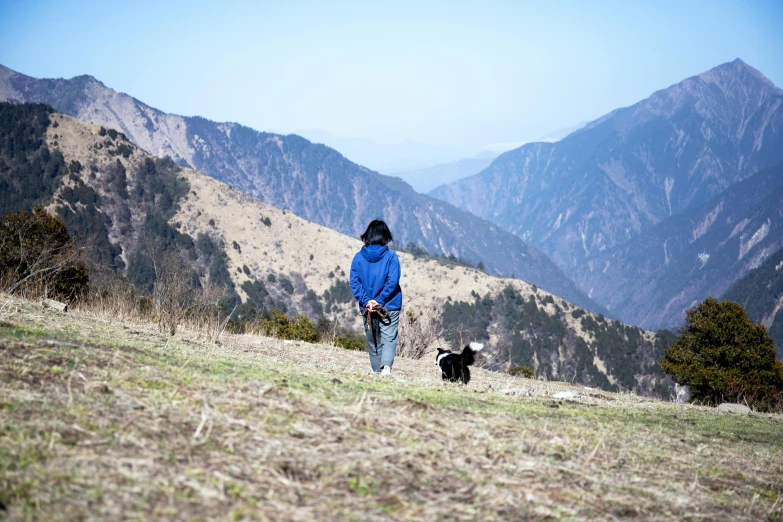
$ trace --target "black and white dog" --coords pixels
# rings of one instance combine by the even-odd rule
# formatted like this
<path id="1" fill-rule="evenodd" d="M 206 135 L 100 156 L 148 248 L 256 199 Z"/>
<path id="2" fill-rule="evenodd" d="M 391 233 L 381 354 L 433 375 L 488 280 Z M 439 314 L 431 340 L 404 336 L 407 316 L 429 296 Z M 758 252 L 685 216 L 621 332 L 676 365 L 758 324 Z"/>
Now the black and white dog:
<path id="1" fill-rule="evenodd" d="M 469 366 L 474 364 L 475 360 L 475 354 L 483 349 L 484 345 L 480 343 L 472 342 L 464 348 L 461 354 L 454 354 L 449 350 L 445 350 L 438 348 L 438 354 L 436 358 L 435 365 L 441 369 L 443 381 L 457 382 L 461 380 L 465 384 L 469 384 L 470 376 Z"/>

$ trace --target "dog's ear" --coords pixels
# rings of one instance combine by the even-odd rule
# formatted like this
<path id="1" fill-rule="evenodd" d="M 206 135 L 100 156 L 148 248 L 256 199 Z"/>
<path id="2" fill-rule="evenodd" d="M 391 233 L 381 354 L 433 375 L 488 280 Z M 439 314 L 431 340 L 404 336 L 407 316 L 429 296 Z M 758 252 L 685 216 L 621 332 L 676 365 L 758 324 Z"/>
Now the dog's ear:
<path id="1" fill-rule="evenodd" d="M 439 348 L 437 348 L 438 352 L 439 355 L 445 352 L 446 352 L 446 350 Z"/>

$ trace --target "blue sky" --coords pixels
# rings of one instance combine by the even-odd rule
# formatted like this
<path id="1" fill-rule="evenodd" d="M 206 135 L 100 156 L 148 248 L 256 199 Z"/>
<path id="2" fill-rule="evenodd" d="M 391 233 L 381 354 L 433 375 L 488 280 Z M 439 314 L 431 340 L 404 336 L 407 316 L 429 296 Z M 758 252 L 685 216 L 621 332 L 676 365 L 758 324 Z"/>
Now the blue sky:
<path id="1" fill-rule="evenodd" d="M 87 73 L 164 111 L 234 121 L 259 129 L 286 133 L 308 129 L 324 129 L 336 135 L 367 137 L 383 143 L 409 140 L 476 151 L 490 143 L 529 140 L 635 102 L 655 91 L 738 56 L 783 87 L 783 1 L 581 2 L 201 2 L 94 2 L 86 1 L 48 2 L 0 0 L 0 63 L 34 77 L 68 77 Z"/>

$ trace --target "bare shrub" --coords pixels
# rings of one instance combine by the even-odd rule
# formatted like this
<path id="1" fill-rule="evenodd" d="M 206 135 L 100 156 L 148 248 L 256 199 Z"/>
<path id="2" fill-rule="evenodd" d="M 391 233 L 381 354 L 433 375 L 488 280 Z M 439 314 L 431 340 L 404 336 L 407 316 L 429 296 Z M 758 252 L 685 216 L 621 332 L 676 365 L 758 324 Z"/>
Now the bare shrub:
<path id="1" fill-rule="evenodd" d="M 191 269 L 174 249 L 162 250 L 154 238 L 147 237 L 144 241 L 144 245 L 147 255 L 151 258 L 155 279 L 152 294 L 153 313 L 157 319 L 160 331 L 168 331 L 170 335 L 174 335 L 177 328 L 196 301 L 196 290 L 193 284 L 193 274 Z"/>
<path id="2" fill-rule="evenodd" d="M 322 316 L 316 324 L 316 330 L 318 331 L 320 342 L 345 349 L 361 351 L 366 350 L 366 338 L 364 334 L 355 332 L 339 325 L 336 316 L 332 321 Z"/>
<path id="3" fill-rule="evenodd" d="M 755 410 L 778 414 L 783 413 L 783 389 L 777 387 L 772 383 L 753 382 L 749 383 L 737 382 L 735 381 L 727 384 L 724 393 L 728 401 L 744 404 Z"/>
<path id="4" fill-rule="evenodd" d="M 443 337 L 443 324 L 440 310 L 434 310 L 409 304 L 400 315 L 398 334 L 398 355 L 408 358 L 420 359 L 437 345 Z"/>
<path id="5" fill-rule="evenodd" d="M 316 329 L 322 342 L 331 345 L 335 345 L 335 341 L 338 335 L 338 330 L 339 326 L 336 316 L 334 319 L 330 320 L 325 317 L 321 317 L 316 324 Z"/>
<path id="6" fill-rule="evenodd" d="M 224 314 L 222 303 L 228 298 L 229 293 L 226 287 L 215 283 L 208 275 L 204 275 L 200 279 L 201 290 L 196 294 L 195 304 L 191 310 L 189 317 L 193 322 L 195 328 L 203 333 L 206 339 L 215 342 L 219 342 L 219 338 L 232 314 Z"/>
<path id="7" fill-rule="evenodd" d="M 91 287 L 90 292 L 85 300 L 80 304 L 80 308 L 102 317 L 110 317 L 122 320 L 133 319 L 137 320 L 143 318 L 148 310 L 139 305 L 141 299 L 131 283 L 125 278 L 111 270 L 107 270 L 99 273 L 97 280 Z M 95 272 L 91 268 L 91 275 Z"/>
<path id="8" fill-rule="evenodd" d="M 0 220 L 0 281 L 3 285 L 2 290 L 10 295 L 16 292 L 25 292 L 27 297 L 38 294 L 72 300 L 87 290 L 89 283 L 88 275 L 81 258 L 82 251 L 74 246 L 66 227 L 61 220 L 47 213 L 44 209 L 37 207 L 32 213 L 24 212 L 4 215 Z"/>

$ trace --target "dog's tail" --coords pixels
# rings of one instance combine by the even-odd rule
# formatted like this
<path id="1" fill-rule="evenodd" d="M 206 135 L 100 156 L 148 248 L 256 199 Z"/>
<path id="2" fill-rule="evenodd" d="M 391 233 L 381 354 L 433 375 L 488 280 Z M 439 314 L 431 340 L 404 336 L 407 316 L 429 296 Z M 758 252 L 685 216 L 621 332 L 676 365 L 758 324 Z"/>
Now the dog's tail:
<path id="1" fill-rule="evenodd" d="M 463 366 L 469 366 L 474 364 L 475 360 L 475 354 L 483 349 L 484 345 L 476 342 L 472 342 L 464 348 L 461 354 L 462 362 Z"/>

